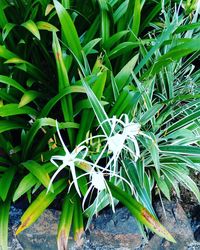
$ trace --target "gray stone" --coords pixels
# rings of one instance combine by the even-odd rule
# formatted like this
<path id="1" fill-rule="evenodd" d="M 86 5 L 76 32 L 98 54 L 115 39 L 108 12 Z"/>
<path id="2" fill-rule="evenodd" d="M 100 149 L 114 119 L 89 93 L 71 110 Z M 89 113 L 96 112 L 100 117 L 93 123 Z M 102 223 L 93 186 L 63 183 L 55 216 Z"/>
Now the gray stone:
<path id="1" fill-rule="evenodd" d="M 89 235 L 91 246 L 95 249 L 116 249 L 120 250 L 136 249 L 140 247 L 143 243 L 143 239 L 139 230 L 135 219 L 126 208 L 120 208 L 114 213 L 110 210 L 104 212 L 99 216 L 95 219 L 93 221 L 90 227 L 90 237 Z"/>
<path id="2" fill-rule="evenodd" d="M 164 200 L 164 206 L 166 214 L 165 215 L 162 207 L 160 203 L 156 203 L 156 211 L 159 219 L 161 223 L 165 226 L 175 239 L 177 244 L 171 243 L 161 238 L 156 235 L 155 234 L 149 242 L 149 244 L 143 249 L 147 250 L 151 250 L 149 249 L 156 250 L 187 250 L 190 243 L 194 241 L 194 238 L 190 223 L 189 222 L 187 217 L 183 209 L 180 204 L 175 202 Z"/>
<path id="3" fill-rule="evenodd" d="M 195 240 L 199 242 L 200 242 L 200 227 L 198 227 L 194 233 Z"/>
<path id="4" fill-rule="evenodd" d="M 143 241 L 142 237 L 138 228 L 136 221 L 125 208 L 117 209 L 115 214 L 110 210 L 103 213 L 93 220 L 85 238 L 84 245 L 80 249 L 89 250 L 114 250 L 114 249 L 118 250 L 139 249 Z M 56 242 L 57 226 L 59 219 L 60 212 L 53 210 L 47 209 L 35 223 L 30 227 L 22 232 L 16 237 L 15 232 L 19 224 L 19 220 L 21 216 L 21 212 L 20 211 L 19 216 L 14 213 L 11 217 L 14 221 L 10 226 L 10 230 L 9 239 L 10 250 L 56 250 L 57 248 Z M 77 249 L 78 247 L 71 236 L 69 240 L 68 246 L 70 250 Z"/>
<path id="5" fill-rule="evenodd" d="M 57 248 L 56 243 L 56 239 L 57 227 L 59 219 L 59 214 L 57 211 L 53 210 L 46 210 L 40 217 L 37 222 L 32 225 L 32 226 L 20 233 L 17 237 L 18 240 L 22 246 L 24 250 L 36 250 L 34 249 L 41 250 L 54 250 Z"/>
<path id="6" fill-rule="evenodd" d="M 200 243 L 196 242 L 193 235 L 190 224 L 184 211 L 179 203 L 164 201 L 164 205 L 166 213 L 166 218 L 159 202 L 155 205 L 159 220 L 169 231 L 173 235 L 177 242 L 175 245 L 155 235 L 150 240 L 145 246 L 144 241 L 137 226 L 137 223 L 126 208 L 121 208 L 117 209 L 114 215 L 111 210 L 104 211 L 96 218 L 94 218 L 86 234 L 84 244 L 79 249 L 88 250 L 200 250 Z M 16 237 L 14 233 L 19 223 L 19 218 L 21 217 L 22 211 L 12 211 L 11 217 L 11 221 L 9 229 L 9 250 L 57 250 L 56 242 L 57 226 L 59 219 L 60 212 L 53 210 L 49 210 L 47 209 L 39 219 L 29 228 L 22 232 Z M 70 237 L 68 245 L 70 250 L 74 250 L 78 249 L 72 237 Z"/>

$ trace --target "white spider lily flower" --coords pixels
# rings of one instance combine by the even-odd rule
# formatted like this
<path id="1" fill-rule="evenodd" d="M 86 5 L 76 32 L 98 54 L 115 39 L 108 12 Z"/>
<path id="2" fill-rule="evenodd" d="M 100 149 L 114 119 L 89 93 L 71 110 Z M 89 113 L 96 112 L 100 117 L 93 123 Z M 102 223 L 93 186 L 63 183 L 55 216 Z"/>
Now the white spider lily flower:
<path id="1" fill-rule="evenodd" d="M 63 156 L 60 155 L 52 156 L 50 160 L 58 169 L 57 170 L 53 175 L 51 179 L 48 187 L 47 192 L 49 192 L 51 186 L 54 180 L 60 171 L 61 171 L 66 167 L 68 166 L 72 175 L 73 180 L 77 193 L 81 196 L 80 190 L 78 186 L 76 179 L 75 163 L 78 162 L 82 162 L 83 160 L 86 156 L 88 152 L 88 148 L 85 146 L 79 145 L 70 153 L 65 144 L 61 136 L 58 126 L 58 122 L 56 120 L 56 126 L 58 135 L 62 145 L 65 152 L 65 155 Z M 60 166 L 54 161 L 62 161 L 62 163 Z M 81 156 L 81 158 L 80 159 L 78 155 L 82 152 L 83 153 Z"/>
<path id="2" fill-rule="evenodd" d="M 124 136 L 122 134 L 118 134 L 118 133 L 112 136 L 107 138 L 108 148 L 108 150 L 113 152 L 116 155 L 122 150 L 125 140 Z"/>
<path id="3" fill-rule="evenodd" d="M 136 138 L 139 134 L 140 135 L 149 139 L 153 141 L 153 143 L 157 146 L 151 137 L 147 135 L 143 132 L 141 130 L 141 125 L 138 123 L 130 122 L 128 116 L 129 115 L 123 114 L 118 120 L 115 116 L 113 117 L 108 119 L 103 122 L 103 123 L 108 121 L 107 120 L 111 123 L 111 131 L 110 136 L 106 136 L 107 143 L 104 147 L 103 152 L 107 149 L 105 148 L 108 147 L 108 150 L 112 152 L 113 155 L 109 161 L 106 166 L 106 168 L 112 164 L 113 162 L 114 168 L 114 172 L 115 172 L 118 159 L 122 151 L 122 150 L 126 150 L 134 156 L 136 162 L 140 156 L 140 150 L 138 142 Z M 135 150 L 134 151 L 128 146 L 127 141 L 130 140 L 134 145 Z M 98 161 L 101 158 L 99 157 Z"/>
<path id="4" fill-rule="evenodd" d="M 87 199 L 90 194 L 92 195 L 94 190 L 98 191 L 95 199 L 96 201 L 96 206 L 95 211 L 97 211 L 99 206 L 101 203 L 100 199 L 99 201 L 99 196 L 102 191 L 106 191 L 109 196 L 110 202 L 113 212 L 115 212 L 115 208 L 114 201 L 111 191 L 106 181 L 105 177 L 107 177 L 107 180 L 109 180 L 114 177 L 119 180 L 126 183 L 130 188 L 132 192 L 133 193 L 134 193 L 134 189 L 132 185 L 123 177 L 108 169 L 106 169 L 98 165 L 94 165 L 92 162 L 91 165 L 93 165 L 91 171 L 90 171 L 79 176 L 78 176 L 76 181 L 80 178 L 84 176 L 89 176 L 89 180 L 88 184 L 90 184 L 86 193 L 84 196 L 82 203 L 82 209 L 85 210 L 85 204 Z M 74 182 L 76 180 L 73 180 L 69 187 L 69 191 Z"/>

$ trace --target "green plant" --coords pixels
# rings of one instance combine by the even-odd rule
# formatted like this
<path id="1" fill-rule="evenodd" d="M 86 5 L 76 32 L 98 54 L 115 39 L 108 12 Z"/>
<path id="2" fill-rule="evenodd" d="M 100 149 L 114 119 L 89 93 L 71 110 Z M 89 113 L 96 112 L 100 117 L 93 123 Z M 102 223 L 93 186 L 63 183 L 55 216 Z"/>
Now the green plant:
<path id="1" fill-rule="evenodd" d="M 10 1 L 2 0 L 0 4 L 0 85 L 0 143 L 3 153 L 0 159 L 0 246 L 7 250 L 7 233 L 9 209 L 11 202 L 16 202 L 22 195 L 27 195 L 30 205 L 23 215 L 18 233 L 31 225 L 56 198 L 58 194 L 62 194 L 61 202 L 63 206 L 58 231 L 58 249 L 65 249 L 71 225 L 74 232 L 74 238 L 79 241 L 84 230 L 83 221 L 82 199 L 80 195 L 85 196 L 84 205 L 84 214 L 90 221 L 93 215 L 111 203 L 113 209 L 118 200 L 126 206 L 139 221 L 151 229 L 169 240 L 174 240 L 158 222 L 152 206 L 152 192 L 156 191 L 170 199 L 170 192 L 173 188 L 179 196 L 179 182 L 193 191 L 199 200 L 199 189 L 189 176 L 189 168 L 199 171 L 199 113 L 199 70 L 194 66 L 199 54 L 199 31 L 198 12 L 192 8 L 185 12 L 173 1 L 162 1 L 158 4 L 154 1 L 95 1 L 87 0 L 84 6 L 80 1 L 56 1 L 38 0 L 34 1 L 22 0 Z M 86 183 L 97 175 L 102 183 L 91 186 L 98 190 L 98 198 L 93 197 L 93 203 L 86 207 L 88 190 Z M 127 131 L 133 135 L 129 139 L 123 129 L 132 124 L 137 124 L 138 131 Z M 56 119 L 62 134 L 61 147 L 56 139 Z M 79 160 L 73 164 L 69 164 L 68 152 L 73 152 Z M 122 141 L 121 150 L 114 152 L 116 137 Z M 47 193 L 49 185 L 62 168 L 62 172 Z M 119 118 L 126 113 L 126 126 Z M 56 160 L 63 161 L 60 169 Z M 99 165 L 91 173 L 93 164 Z M 129 198 L 125 197 L 124 190 L 129 194 Z M 68 180 L 76 185 L 68 185 Z M 74 149 L 81 144 L 78 151 Z M 126 141 L 121 135 L 126 135 Z"/>

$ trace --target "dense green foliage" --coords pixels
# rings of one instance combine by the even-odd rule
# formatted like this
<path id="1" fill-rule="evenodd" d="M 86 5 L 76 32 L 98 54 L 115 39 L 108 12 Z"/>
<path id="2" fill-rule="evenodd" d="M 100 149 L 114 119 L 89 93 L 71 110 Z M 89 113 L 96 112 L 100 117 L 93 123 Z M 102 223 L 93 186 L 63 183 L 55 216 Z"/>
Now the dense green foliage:
<path id="1" fill-rule="evenodd" d="M 139 226 L 144 233 L 143 224 L 161 236 L 173 241 L 173 237 L 158 223 L 152 204 L 152 193 L 169 199 L 173 189 L 180 198 L 179 184 L 191 190 L 200 202 L 199 188 L 189 176 L 190 170 L 200 171 L 200 128 L 199 124 L 200 110 L 200 71 L 197 66 L 200 48 L 200 37 L 199 6 L 198 1 L 181 1 L 113 0 L 90 0 L 80 1 L 66 0 L 61 1 L 53 0 L 0 0 L 0 7 L 0 175 L 0 247 L 7 249 L 7 233 L 9 209 L 12 202 L 16 202 L 26 196 L 30 204 L 22 217 L 18 233 L 34 223 L 47 207 L 55 200 L 63 207 L 58 228 L 58 249 L 65 249 L 70 229 L 72 225 L 75 241 L 80 241 L 84 228 L 84 221 L 86 217 L 90 223 L 92 216 L 110 204 L 113 208 L 119 201 L 127 207 L 137 219 Z M 80 195 L 78 195 L 74 179 L 73 166 L 66 163 L 51 187 L 49 187 L 50 180 L 57 169 L 52 160 L 57 154 L 57 161 L 66 151 L 61 139 L 56 130 L 56 119 L 67 149 L 81 159 L 87 147 L 86 163 L 79 161 L 75 162 L 75 168 Z M 106 148 L 105 140 L 116 135 L 127 135 L 120 123 L 124 118 L 130 126 L 137 124 L 142 127 L 131 139 L 126 137 L 125 146 L 117 157 L 117 162 L 113 160 L 114 152 Z M 106 169 L 105 184 L 101 190 L 96 187 L 98 195 L 95 199 L 95 192 L 87 199 L 92 164 L 97 163 Z M 82 152 L 76 154 L 76 146 L 89 137 Z M 86 202 L 81 205 L 84 195 Z"/>

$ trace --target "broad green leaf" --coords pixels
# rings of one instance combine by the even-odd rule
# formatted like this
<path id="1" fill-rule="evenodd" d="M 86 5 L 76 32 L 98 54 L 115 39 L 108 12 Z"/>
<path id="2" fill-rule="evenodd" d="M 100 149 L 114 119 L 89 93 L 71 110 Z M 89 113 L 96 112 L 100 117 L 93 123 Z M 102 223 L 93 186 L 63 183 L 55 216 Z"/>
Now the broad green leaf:
<path id="1" fill-rule="evenodd" d="M 30 173 L 23 177 L 23 178 L 20 182 L 18 186 L 15 191 L 13 198 L 13 202 L 14 202 L 20 198 L 23 195 L 36 185 L 38 182 L 38 178 L 36 177 L 31 173 Z M 48 174 L 55 170 L 57 168 L 51 163 L 47 163 L 43 165 L 42 164 L 42 168 L 45 168 L 45 170 Z"/>
<path id="2" fill-rule="evenodd" d="M 156 181 L 156 183 L 158 187 L 169 201 L 170 199 L 170 191 L 168 187 L 164 178 L 163 177 L 165 176 L 161 176 L 159 177 L 155 171 L 152 171 L 154 177 Z"/>
<path id="3" fill-rule="evenodd" d="M 50 4 L 49 3 L 46 7 L 45 14 L 45 16 L 49 15 L 49 13 L 50 13 L 53 8 L 54 10 L 54 5 Z"/>
<path id="4" fill-rule="evenodd" d="M 9 249 L 8 248 L 8 228 L 9 216 L 10 204 L 10 200 L 3 202 L 0 199 L 0 249 L 5 250 Z"/>
<path id="5" fill-rule="evenodd" d="M 62 210 L 59 222 L 58 229 L 57 241 L 58 249 L 67 249 L 68 241 L 69 236 L 72 223 L 72 221 L 74 210 L 75 202 L 74 200 L 75 192 L 71 190 L 68 194 L 66 194 L 65 198 L 63 203 Z"/>
<path id="6" fill-rule="evenodd" d="M 20 25 L 22 26 L 28 30 L 30 32 L 38 39 L 40 40 L 40 35 L 37 25 L 31 20 L 29 20 L 24 23 Z"/>
<path id="7" fill-rule="evenodd" d="M 82 50 L 80 42 L 76 29 L 72 20 L 70 16 L 63 6 L 56 0 L 54 0 L 54 5 L 60 21 L 62 29 L 62 31 L 70 49 L 75 55 L 78 59 L 80 61 L 82 61 L 82 56 L 81 52 Z"/>
<path id="8" fill-rule="evenodd" d="M 6 84 L 6 85 L 11 86 L 17 89 L 23 93 L 27 92 L 25 91 L 27 90 L 16 81 L 10 77 L 2 75 L 0 75 L 0 82 Z"/>
<path id="9" fill-rule="evenodd" d="M 8 4 L 3 1 L 1 1 L 0 6 L 0 28 L 3 29 L 8 22 L 8 21 L 4 12 L 5 7 L 7 7 L 5 6 Z"/>
<path id="10" fill-rule="evenodd" d="M 50 182 L 50 178 L 47 172 L 44 167 L 41 166 L 41 165 L 34 161 L 30 160 L 21 164 L 32 173 L 44 186 L 44 187 L 48 188 Z M 53 189 L 51 189 L 51 192 L 53 192 Z"/>
<path id="11" fill-rule="evenodd" d="M 37 184 L 38 180 L 33 174 L 30 173 L 24 177 L 21 181 L 19 185 L 15 191 L 13 198 L 13 202 L 15 202 L 17 200 L 23 195 L 30 190 L 33 186 Z"/>
<path id="12" fill-rule="evenodd" d="M 161 109 L 164 105 L 162 104 L 156 104 L 154 105 L 143 114 L 140 120 L 140 122 L 143 126 L 144 125 L 150 120 L 151 120 L 151 118 L 155 116 Z"/>
<path id="13" fill-rule="evenodd" d="M 74 207 L 73 224 L 73 228 L 74 240 L 75 240 L 77 245 L 80 246 L 82 245 L 83 241 L 84 228 L 83 223 L 83 213 L 81 203 L 80 197 L 76 196 L 75 199 L 74 204 L 75 202 Z"/>
<path id="14" fill-rule="evenodd" d="M 131 35 L 132 40 L 136 40 L 136 39 L 138 35 L 140 26 L 141 12 L 141 0 L 135 0 L 134 12 L 133 17 L 133 21 L 131 29 L 133 33 L 132 37 Z"/>
<path id="15" fill-rule="evenodd" d="M 86 133 L 90 130 L 92 123 L 94 119 L 94 112 L 86 109 L 86 110 L 83 111 L 80 124 L 80 128 L 77 135 L 76 142 L 78 144 L 85 139 Z M 92 90 L 100 102 L 104 89 L 107 77 L 107 72 L 105 69 L 105 71 L 100 74 L 99 74 L 97 79 L 92 87 Z M 88 117 L 90 117 L 90 120 L 88 120 Z"/>
<path id="16" fill-rule="evenodd" d="M 87 95 L 94 112 L 99 123 L 100 125 L 101 123 L 101 127 L 105 135 L 109 136 L 110 132 L 111 126 L 110 122 L 103 122 L 106 120 L 108 121 L 108 117 L 104 109 L 96 96 L 88 85 L 82 77 L 81 76 L 82 83 L 85 88 L 86 92 Z"/>
<path id="17" fill-rule="evenodd" d="M 18 234 L 33 224 L 40 216 L 49 205 L 55 200 L 56 196 L 64 190 L 66 186 L 66 181 L 63 179 L 62 179 L 58 181 L 53 185 L 54 193 L 46 193 L 46 190 L 43 190 L 31 204 L 24 213 L 22 217 L 21 218 L 21 224 L 18 228 L 16 232 L 16 236 Z"/>
<path id="18" fill-rule="evenodd" d="M 23 95 L 19 103 L 18 107 L 20 108 L 26 105 L 36 99 L 40 94 L 38 91 L 30 90 L 28 91 L 26 91 Z"/>
<path id="19" fill-rule="evenodd" d="M 107 183 L 110 189 L 113 196 L 120 201 L 123 205 L 127 207 L 134 217 L 140 222 L 146 226 L 152 231 L 154 232 L 161 237 L 165 238 L 166 239 L 171 242 L 175 242 L 174 238 L 171 235 L 159 222 L 154 216 L 150 214 L 146 208 L 145 208 L 130 195 L 120 189 L 112 184 L 112 183 L 109 182 Z"/>
<path id="20" fill-rule="evenodd" d="M 81 86 L 77 86 L 73 85 L 75 86 L 71 86 L 64 88 L 62 91 L 61 90 L 59 94 L 55 96 L 50 100 L 47 103 L 43 108 L 39 116 L 39 118 L 43 117 L 47 117 L 52 109 L 57 103 L 59 101 L 65 96 L 72 93 L 85 93 L 85 88 Z"/>
<path id="21" fill-rule="evenodd" d="M 7 197 L 9 191 L 16 171 L 16 168 L 14 167 L 9 167 L 4 173 L 2 177 L 0 179 L 0 196 L 3 201 L 5 201 Z"/>
<path id="22" fill-rule="evenodd" d="M 51 118 L 40 118 L 42 119 L 37 119 L 34 123 L 31 128 L 26 135 L 26 136 L 22 151 L 23 158 L 26 159 L 26 157 L 29 152 L 35 137 L 37 133 L 42 127 L 47 126 L 56 127 L 56 120 L 55 120 Z M 63 123 L 59 124 L 59 128 L 79 128 L 79 124 L 71 122 L 65 122 L 67 123 Z"/>
<path id="23" fill-rule="evenodd" d="M 123 42 L 119 44 L 110 51 L 109 54 L 108 53 L 110 59 L 115 59 L 115 58 L 125 54 L 126 53 L 130 52 L 130 51 L 139 46 L 139 43 L 138 42 L 134 43 L 134 42 L 129 41 L 127 42 Z"/>
<path id="24" fill-rule="evenodd" d="M 64 88 L 69 87 L 69 83 L 68 74 L 67 70 L 65 66 L 62 53 L 58 38 L 55 32 L 53 34 L 53 43 L 52 45 L 57 67 L 59 84 L 58 86 L 59 92 L 63 90 Z M 73 122 L 73 110 L 72 99 L 71 95 L 67 95 L 62 98 L 61 101 L 62 112 L 64 117 L 65 122 Z M 71 146 L 73 145 L 74 139 L 74 131 L 71 129 L 67 129 Z"/>
<path id="25" fill-rule="evenodd" d="M 36 116 L 37 115 L 37 111 L 34 109 L 28 106 L 25 106 L 20 108 L 19 109 L 18 104 L 7 104 L 1 107 L 0 108 L 0 117 L 5 117 L 17 115 L 21 115 L 23 114 Z"/>
<path id="26" fill-rule="evenodd" d="M 3 42 L 5 40 L 11 31 L 15 26 L 15 24 L 11 23 L 7 23 L 4 27 L 2 33 Z"/>
<path id="27" fill-rule="evenodd" d="M 0 45 L 0 57 L 6 59 L 8 59 L 13 58 L 18 56 L 7 49 L 6 48 L 5 46 Z"/>
<path id="28" fill-rule="evenodd" d="M 123 87 L 127 84 L 133 70 L 138 60 L 138 55 L 134 56 L 120 71 L 115 77 L 115 79 L 117 86 L 120 92 L 121 89 L 122 90 Z"/>
<path id="29" fill-rule="evenodd" d="M 15 129 L 18 129 L 25 128 L 25 124 L 19 123 L 21 122 L 11 121 L 5 120 L 1 120 L 0 125 L 0 133 L 4 133 L 3 132 Z"/>
<path id="30" fill-rule="evenodd" d="M 55 26 L 47 22 L 41 21 L 39 21 L 36 23 L 38 30 L 46 30 L 51 32 L 55 32 L 59 31 Z"/>
<path id="31" fill-rule="evenodd" d="M 123 31 L 118 32 L 109 38 L 104 44 L 104 48 L 108 50 L 109 49 L 118 42 L 119 42 L 120 39 L 129 33 L 129 31 L 127 30 Z"/>
<path id="32" fill-rule="evenodd" d="M 191 30 L 198 29 L 200 26 L 200 22 L 196 22 L 198 23 L 192 23 L 184 25 L 181 26 L 176 29 L 174 33 L 176 34 L 185 32 L 189 30 Z"/>
<path id="33" fill-rule="evenodd" d="M 93 50 L 93 49 L 101 40 L 101 38 L 97 38 L 97 39 L 92 40 L 86 44 L 83 48 L 83 50 L 86 56 L 89 54 L 92 54 Z"/>
<path id="34" fill-rule="evenodd" d="M 33 78 L 41 80 L 46 80 L 47 78 L 45 74 L 37 67 L 31 63 L 22 59 L 18 57 L 11 57 L 6 61 L 3 63 L 8 64 L 16 64 L 16 66 L 15 67 L 30 74 Z"/>

